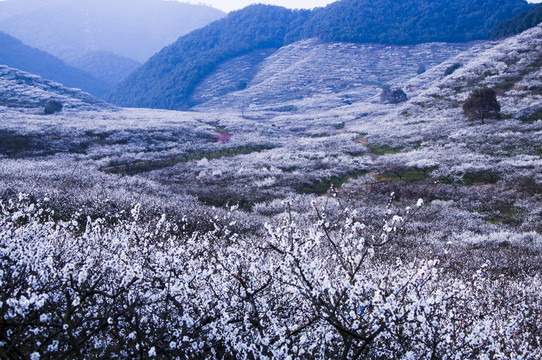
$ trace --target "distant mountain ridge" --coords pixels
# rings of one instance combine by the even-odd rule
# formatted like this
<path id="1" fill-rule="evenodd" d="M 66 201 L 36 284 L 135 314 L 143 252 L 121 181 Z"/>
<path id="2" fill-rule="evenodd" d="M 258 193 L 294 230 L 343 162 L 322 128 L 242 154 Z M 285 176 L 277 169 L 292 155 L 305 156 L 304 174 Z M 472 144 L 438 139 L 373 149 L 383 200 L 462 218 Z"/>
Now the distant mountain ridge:
<path id="1" fill-rule="evenodd" d="M 37 75 L 42 77 L 62 84 L 67 87 L 78 88 L 99 97 L 103 95 L 111 89 L 111 85 L 97 79 L 82 70 L 66 64 L 61 60 L 48 53 L 26 45 L 20 41 L 7 34 L 0 32 L 0 65 L 4 65 Z"/>
<path id="2" fill-rule="evenodd" d="M 152 0 L 0 0 L 0 29 L 29 45 L 46 51 L 66 61 L 70 61 L 89 51 L 107 51 L 142 62 L 175 39 L 224 16 L 223 12 L 208 6 L 196 5 L 174 1 Z"/>
<path id="3" fill-rule="evenodd" d="M 172 109 L 187 109 L 196 105 L 191 99 L 193 92 L 200 82 L 223 62 L 258 49 L 279 48 L 297 41 L 316 37 L 326 41 L 372 42 L 383 44 L 414 44 L 426 42 L 462 42 L 485 39 L 496 24 L 530 7 L 525 0 L 412 0 L 407 2 L 400 0 L 387 0 L 376 2 L 365 0 L 343 0 L 313 11 L 293 10 L 273 6 L 255 5 L 231 13 L 226 17 L 180 38 L 174 43 L 163 49 L 118 86 L 108 97 L 111 102 L 123 106 L 146 107 Z"/>
<path id="4" fill-rule="evenodd" d="M 127 57 L 123 57 L 107 51 L 91 51 L 69 61 L 68 64 L 78 68 L 87 72 L 96 78 L 108 84 L 113 87 L 125 78 L 138 67 L 142 64 Z"/>

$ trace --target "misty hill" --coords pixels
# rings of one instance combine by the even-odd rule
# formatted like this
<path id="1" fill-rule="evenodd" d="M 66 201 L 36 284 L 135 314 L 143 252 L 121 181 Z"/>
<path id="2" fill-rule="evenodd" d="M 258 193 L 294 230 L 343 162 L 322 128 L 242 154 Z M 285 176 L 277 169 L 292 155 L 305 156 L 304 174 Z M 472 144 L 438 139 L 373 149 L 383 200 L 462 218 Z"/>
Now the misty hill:
<path id="1" fill-rule="evenodd" d="M 48 100 L 53 99 L 60 101 L 63 105 L 63 109 L 83 109 L 87 110 L 96 109 L 112 109 L 112 106 L 88 94 L 77 89 L 67 88 L 60 84 L 20 70 L 0 65 L 0 106 L 13 108 L 34 109 L 38 109 L 38 112 L 42 112 L 44 107 Z"/>
<path id="2" fill-rule="evenodd" d="M 192 5 L 175 1 L 150 0 L 6 0 L 0 2 L 0 29 L 14 36 L 29 45 L 39 48 L 67 61 L 74 59 L 89 51 L 107 51 L 142 62 L 166 45 L 174 41 L 180 36 L 222 17 L 224 13 L 208 6 Z"/>
<path id="3" fill-rule="evenodd" d="M 542 4 L 537 4 L 529 9 L 522 12 L 510 20 L 506 20 L 498 24 L 495 28 L 491 35 L 492 38 L 501 38 L 509 36 L 518 34 L 524 31 L 537 25 L 542 22 Z"/>
<path id="4" fill-rule="evenodd" d="M 108 84 L 113 87 L 125 78 L 139 66 L 142 64 L 130 58 L 120 56 L 110 52 L 104 51 L 92 51 L 83 54 L 69 61 L 68 64 L 78 68 L 87 72 L 96 78 Z"/>
<path id="5" fill-rule="evenodd" d="M 112 93 L 109 100 L 120 105 L 174 109 L 187 109 L 194 105 L 190 99 L 195 87 L 222 62 L 258 49 L 279 48 L 299 40 L 317 37 L 327 41 L 374 42 L 384 44 L 414 44 L 422 42 L 454 41 L 461 42 L 487 38 L 488 33 L 499 21 L 510 18 L 529 6 L 525 0 L 507 0 L 503 1 L 471 0 L 438 1 L 418 0 L 407 2 L 396 0 L 375 3 L 363 0 L 342 0 L 326 7 L 310 11 L 295 11 L 273 6 L 255 5 L 230 13 L 227 17 L 180 38 L 173 44 L 163 49 L 133 74 Z"/>
<path id="6" fill-rule="evenodd" d="M 26 45 L 20 41 L 4 33 L 0 32 L 0 64 L 15 68 L 38 75 L 44 78 L 53 80 L 68 87 L 79 88 L 94 95 L 99 97 L 105 94 L 112 87 L 106 83 L 95 78 L 89 74 L 77 68 L 67 65 L 61 60 L 48 53 Z"/>

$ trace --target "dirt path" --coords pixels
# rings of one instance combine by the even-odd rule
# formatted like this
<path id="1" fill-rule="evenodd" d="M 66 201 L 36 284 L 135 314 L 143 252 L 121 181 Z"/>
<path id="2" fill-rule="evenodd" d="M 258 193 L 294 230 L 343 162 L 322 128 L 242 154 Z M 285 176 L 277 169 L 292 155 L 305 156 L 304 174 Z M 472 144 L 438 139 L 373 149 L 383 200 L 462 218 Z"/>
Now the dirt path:
<path id="1" fill-rule="evenodd" d="M 373 161 L 374 161 L 380 157 L 381 155 L 376 154 L 374 153 L 368 148 L 369 142 L 366 138 L 366 135 L 360 135 L 354 139 L 354 142 L 358 143 L 364 146 L 369 150 L 368 154 Z"/>

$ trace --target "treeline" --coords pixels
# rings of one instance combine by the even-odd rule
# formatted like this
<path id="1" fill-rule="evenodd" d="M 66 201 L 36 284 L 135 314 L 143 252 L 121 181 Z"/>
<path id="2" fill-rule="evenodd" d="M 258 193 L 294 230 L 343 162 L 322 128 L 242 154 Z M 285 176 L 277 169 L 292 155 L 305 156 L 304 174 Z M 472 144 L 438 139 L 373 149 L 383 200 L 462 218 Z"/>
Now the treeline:
<path id="1" fill-rule="evenodd" d="M 542 22 L 542 4 L 537 4 L 531 8 L 522 12 L 510 20 L 506 20 L 498 24 L 493 31 L 490 38 L 495 39 L 502 38 L 518 34 L 524 31 L 537 25 Z"/>
<path id="2" fill-rule="evenodd" d="M 464 42 L 475 40 L 485 39 L 497 23 L 514 15 L 529 7 L 524 0 L 412 0 L 408 1 L 400 0 L 382 0 L 377 2 L 370 0 L 343 0 L 331 4 L 325 8 L 315 10 L 309 21 L 304 24 L 303 33 L 307 36 L 317 36 L 327 41 L 340 41 L 370 43 L 397 44 L 412 44 L 430 42 Z"/>
<path id="3" fill-rule="evenodd" d="M 223 61 L 259 48 L 277 48 L 302 39 L 318 37 L 326 41 L 340 41 L 391 44 L 411 44 L 427 42 L 463 42 L 486 38 L 496 24 L 517 14 L 530 6 L 524 0 L 414 0 L 406 2 L 401 0 L 387 0 L 376 2 L 368 0 L 341 0 L 326 7 L 308 11 L 296 11 L 274 6 L 254 5 L 232 13 L 226 17 L 180 38 L 173 44 L 163 49 L 120 85 L 109 97 L 109 101 L 124 106 L 176 109 L 187 109 L 194 105 L 190 101 L 190 95 L 199 82 Z"/>

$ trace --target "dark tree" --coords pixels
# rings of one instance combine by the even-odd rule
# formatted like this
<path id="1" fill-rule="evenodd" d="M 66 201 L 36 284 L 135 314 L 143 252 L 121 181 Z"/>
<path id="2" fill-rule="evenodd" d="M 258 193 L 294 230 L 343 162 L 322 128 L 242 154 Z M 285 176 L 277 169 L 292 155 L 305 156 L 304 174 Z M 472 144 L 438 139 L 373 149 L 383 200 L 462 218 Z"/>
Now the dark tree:
<path id="1" fill-rule="evenodd" d="M 241 80 L 237 83 L 236 87 L 236 91 L 237 89 L 238 91 L 246 89 L 248 85 L 246 80 Z"/>
<path id="2" fill-rule="evenodd" d="M 421 63 L 421 65 L 420 63 L 417 70 L 417 74 L 419 75 L 425 72 L 426 71 L 426 67 L 425 64 Z"/>
<path id="3" fill-rule="evenodd" d="M 62 103 L 59 101 L 51 99 L 51 100 L 48 101 L 45 106 L 45 114 L 53 114 L 61 111 L 63 107 Z"/>
<path id="4" fill-rule="evenodd" d="M 509 36 L 518 34 L 539 24 L 542 22 L 542 4 L 537 4 L 519 14 L 511 19 L 502 21 L 496 26 L 491 34 L 492 39 L 504 38 Z"/>
<path id="5" fill-rule="evenodd" d="M 398 88 L 397 89 L 393 89 L 391 92 L 389 101 L 393 104 L 396 104 L 407 101 L 407 96 L 405 92 L 402 89 Z"/>
<path id="6" fill-rule="evenodd" d="M 390 100 L 391 92 L 391 88 L 388 86 L 384 86 L 380 95 L 380 98 L 381 102 L 389 102 Z"/>
<path id="7" fill-rule="evenodd" d="M 458 63 L 456 63 L 446 68 L 446 69 L 444 73 L 445 76 L 451 75 L 454 72 L 461 67 L 462 67 L 462 64 Z"/>
<path id="8" fill-rule="evenodd" d="M 490 118 L 500 118 L 500 105 L 497 100 L 495 91 L 484 86 L 483 88 L 480 88 L 473 91 L 463 105 L 463 113 L 470 121 L 481 120 L 483 125 L 485 119 Z"/>
<path id="9" fill-rule="evenodd" d="M 405 92 L 400 88 L 391 89 L 389 86 L 385 86 L 382 91 L 380 95 L 380 100 L 385 103 L 388 102 L 392 104 L 396 104 L 407 101 L 407 96 Z"/>

